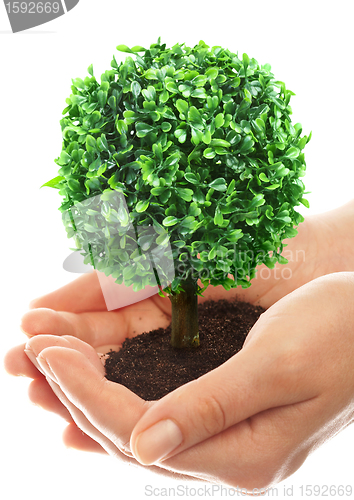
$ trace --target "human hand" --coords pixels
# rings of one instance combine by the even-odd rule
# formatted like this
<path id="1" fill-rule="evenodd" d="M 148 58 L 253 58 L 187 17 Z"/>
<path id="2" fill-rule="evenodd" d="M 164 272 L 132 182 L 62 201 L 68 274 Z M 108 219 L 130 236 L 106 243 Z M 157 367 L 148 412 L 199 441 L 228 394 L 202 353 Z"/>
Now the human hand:
<path id="1" fill-rule="evenodd" d="M 112 455 L 117 455 L 121 452 L 143 464 L 153 464 L 162 471 L 171 471 L 214 482 L 218 482 L 251 490 L 264 488 L 285 479 L 299 468 L 310 452 L 351 422 L 354 415 L 354 307 L 352 301 L 354 289 L 354 273 L 338 273 L 315 280 L 283 298 L 264 313 L 251 331 L 242 350 L 218 368 L 170 393 L 159 401 L 145 402 L 121 385 L 107 381 L 92 351 L 87 351 L 87 345 L 72 337 L 41 336 L 33 337 L 29 342 L 40 368 L 46 375 L 51 387 L 60 394 L 64 405 L 82 429 Z M 161 430 L 151 427 L 162 419 L 164 423 Z M 142 437 L 141 432 L 149 428 L 150 437 Z M 160 442 L 165 431 L 165 443 Z"/>
<path id="2" fill-rule="evenodd" d="M 33 302 L 31 311 L 24 316 L 22 326 L 25 333 L 30 336 L 45 333 L 76 336 L 93 345 L 97 352 L 107 352 L 110 348 L 117 349 L 124 339 L 155 328 L 167 326 L 170 322 L 170 302 L 156 295 L 137 304 L 115 311 L 107 312 L 97 277 L 92 273 L 81 277 L 68 285 Z M 264 279 L 254 280 L 251 288 L 241 292 L 237 289 L 227 292 L 221 287 L 209 287 L 200 302 L 208 299 L 231 298 L 233 293 L 252 303 L 259 303 L 265 307 L 269 307 L 279 298 L 295 288 L 319 275 L 342 270 L 354 269 L 348 226 L 353 217 L 353 202 L 341 208 L 323 215 L 310 217 L 300 227 L 298 236 L 290 240 L 286 249 L 296 255 L 297 251 L 306 253 L 306 262 L 290 260 L 289 264 L 280 267 L 291 270 L 292 280 L 279 280 L 277 267 Z M 9 352 L 5 360 L 5 366 L 11 374 L 24 374 L 34 379 L 29 390 L 31 400 L 46 409 L 58 413 L 72 423 L 72 418 L 65 405 L 61 404 L 44 378 L 24 354 L 24 344 Z M 64 433 L 64 442 L 69 446 L 88 451 L 103 451 L 102 447 L 79 430 L 76 425 L 71 423 Z"/>
<path id="3" fill-rule="evenodd" d="M 252 286 L 244 290 L 239 287 L 226 292 L 222 286 L 210 287 L 204 292 L 204 297 L 201 301 L 209 299 L 216 300 L 224 298 L 230 301 L 232 297 L 267 308 L 289 293 L 312 280 L 323 275 L 339 272 L 349 272 L 354 270 L 354 254 L 353 249 L 354 241 L 352 228 L 354 224 L 354 200 L 338 208 L 321 214 L 307 216 L 304 222 L 298 226 L 298 236 L 283 241 L 286 246 L 281 254 L 290 261 L 286 265 L 277 263 L 273 269 L 269 269 L 264 265 L 258 266 L 256 276 L 252 281 Z"/>
<path id="4" fill-rule="evenodd" d="M 45 333 L 56 335 L 71 335 L 83 340 L 93 347 L 97 352 L 106 353 L 111 349 L 117 350 L 126 337 L 132 337 L 146 331 L 168 326 L 171 320 L 171 305 L 169 299 L 161 297 L 157 294 L 149 298 L 121 309 L 108 312 L 96 273 L 84 274 L 67 285 L 32 302 L 30 311 L 22 317 L 22 329 L 29 337 Z M 8 372 L 14 375 L 21 374 L 34 379 L 29 388 L 30 400 L 47 410 L 54 411 L 71 420 L 65 407 L 61 405 L 46 382 L 24 353 L 24 344 L 12 349 L 5 358 L 5 365 Z M 234 289 L 227 292 L 221 287 L 208 287 L 203 297 L 198 297 L 199 303 L 209 299 L 217 300 L 223 298 L 230 299 L 234 296 L 239 296 L 252 303 L 258 302 L 267 307 L 277 300 L 279 294 L 286 294 L 289 286 L 287 280 L 277 280 L 276 270 L 269 271 L 272 275 L 270 279 L 256 279 L 249 290 Z M 289 247 L 294 254 L 297 250 L 309 253 L 308 247 L 312 247 L 310 233 L 316 241 L 316 232 L 322 225 L 310 219 L 301 225 L 298 235 L 289 242 Z M 306 266 L 301 266 L 301 279 L 296 279 L 296 270 L 297 262 L 290 261 L 287 266 L 293 274 L 294 289 L 304 277 L 307 265 L 307 280 L 313 277 L 311 258 L 306 259 Z M 88 440 L 82 440 L 79 433 L 76 446 L 97 449 L 96 443 L 92 443 Z M 75 427 L 69 427 L 64 437 L 67 443 L 73 446 Z"/>

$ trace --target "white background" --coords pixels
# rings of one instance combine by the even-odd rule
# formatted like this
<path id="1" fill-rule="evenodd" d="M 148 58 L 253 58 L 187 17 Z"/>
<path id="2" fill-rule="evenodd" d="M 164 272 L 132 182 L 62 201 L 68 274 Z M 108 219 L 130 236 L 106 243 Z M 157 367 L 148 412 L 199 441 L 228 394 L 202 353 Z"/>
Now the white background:
<path id="1" fill-rule="evenodd" d="M 148 46 L 160 37 L 169 47 L 178 42 L 193 46 L 202 38 L 209 46 L 220 45 L 240 54 L 245 52 L 262 64 L 269 62 L 275 75 L 297 94 L 291 99 L 294 123 L 301 121 L 305 135 L 313 130 L 313 139 L 305 149 L 308 171 L 305 181 L 311 208 L 301 210 L 303 214 L 317 213 L 339 206 L 353 198 L 354 171 L 353 150 L 353 39 L 351 33 L 351 1 L 232 1 L 206 2 L 189 0 L 159 1 L 107 1 L 81 0 L 78 6 L 64 16 L 27 32 L 12 34 L 4 6 L 0 3 L 0 71 L 1 221 L 2 233 L 1 252 L 2 324 L 0 341 L 1 357 L 12 346 L 26 341 L 19 328 L 21 315 L 26 311 L 30 300 L 70 282 L 75 276 L 63 270 L 62 263 L 70 250 L 59 212 L 60 198 L 56 191 L 38 187 L 58 173 L 54 161 L 61 149 L 60 116 L 70 92 L 71 78 L 85 77 L 87 68 L 92 62 L 96 77 L 109 68 L 112 56 L 125 57 L 114 48 L 119 44 Z M 144 489 L 147 484 L 160 488 L 187 484 L 163 479 L 147 470 L 138 470 L 108 458 L 66 449 L 60 441 L 64 423 L 57 417 L 31 405 L 27 397 L 28 379 L 11 377 L 1 368 L 1 466 L 0 497 L 8 499 L 97 499 L 108 489 L 113 489 L 110 499 L 145 498 Z M 283 489 L 293 487 L 293 496 L 300 498 L 300 485 L 354 484 L 353 471 L 354 428 L 349 427 L 314 453 L 296 473 L 278 486 L 278 498 L 285 498 Z"/>

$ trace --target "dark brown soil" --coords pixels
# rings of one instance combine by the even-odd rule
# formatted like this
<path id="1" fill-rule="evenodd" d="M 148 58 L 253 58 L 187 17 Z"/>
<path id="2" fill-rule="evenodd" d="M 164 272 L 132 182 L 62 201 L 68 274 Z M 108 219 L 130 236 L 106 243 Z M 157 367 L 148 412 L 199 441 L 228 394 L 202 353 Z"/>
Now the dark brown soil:
<path id="1" fill-rule="evenodd" d="M 221 300 L 217 302 L 208 301 L 198 306 L 200 346 L 194 349 L 183 350 L 173 348 L 170 344 L 171 327 L 155 330 L 124 341 L 121 349 L 117 352 L 112 350 L 105 362 L 106 378 L 125 386 L 145 400 L 156 400 L 161 398 L 178 387 L 210 371 L 223 363 L 241 349 L 248 333 L 264 309 L 242 302 Z"/>

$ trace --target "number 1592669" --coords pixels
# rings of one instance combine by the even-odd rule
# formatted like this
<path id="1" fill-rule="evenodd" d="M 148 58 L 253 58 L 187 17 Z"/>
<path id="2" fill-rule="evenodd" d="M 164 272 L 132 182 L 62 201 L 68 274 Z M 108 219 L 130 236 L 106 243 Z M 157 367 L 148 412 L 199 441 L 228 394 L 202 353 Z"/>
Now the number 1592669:
<path id="1" fill-rule="evenodd" d="M 39 14 L 44 13 L 48 14 L 52 13 L 56 14 L 60 11 L 60 6 L 59 2 L 28 2 L 22 1 L 20 2 L 15 2 L 9 3 L 11 2 L 5 4 L 7 9 L 8 13 L 19 14 Z"/>

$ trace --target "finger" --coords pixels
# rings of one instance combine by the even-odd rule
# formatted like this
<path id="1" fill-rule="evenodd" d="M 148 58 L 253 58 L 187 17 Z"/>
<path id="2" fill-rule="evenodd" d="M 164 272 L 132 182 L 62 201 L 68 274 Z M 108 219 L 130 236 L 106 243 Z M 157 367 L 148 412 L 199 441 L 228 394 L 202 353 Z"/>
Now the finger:
<path id="1" fill-rule="evenodd" d="M 11 348 L 6 354 L 4 358 L 4 367 L 7 372 L 11 375 L 16 376 L 25 376 L 34 379 L 40 376 L 38 370 L 30 360 L 24 351 L 25 347 L 25 343 Z"/>
<path id="2" fill-rule="evenodd" d="M 158 462 L 159 466 L 175 472 L 189 471 L 191 475 L 219 484 L 246 489 L 250 492 L 255 488 L 259 490 L 268 488 L 285 479 L 296 471 L 302 464 L 310 452 L 318 445 L 319 429 L 322 425 L 327 427 L 327 418 L 322 418 L 324 405 L 319 402 L 319 397 L 308 401 L 266 410 L 223 431 L 168 459 Z"/>
<path id="3" fill-rule="evenodd" d="M 38 335 L 40 336 L 33 337 L 28 341 L 25 347 L 25 353 L 36 366 L 41 369 L 40 365 L 38 365 L 37 358 L 41 351 L 42 351 L 48 347 L 55 347 L 53 346 L 69 348 L 76 350 L 82 353 L 103 377 L 106 372 L 99 356 L 92 346 L 75 337 L 66 335 L 59 337 L 52 335 Z"/>
<path id="4" fill-rule="evenodd" d="M 107 309 L 105 301 L 96 272 L 83 274 L 75 280 L 52 292 L 32 300 L 29 306 L 31 309 L 38 308 L 49 308 L 58 311 L 66 311 L 78 313 L 88 311 L 106 311 Z"/>
<path id="5" fill-rule="evenodd" d="M 333 347 L 333 337 L 337 332 L 338 325 L 343 325 L 348 314 L 346 304 L 350 303 L 353 291 L 354 273 L 340 273 L 315 280 L 286 296 L 261 315 L 249 334 L 242 350 L 216 369 L 165 396 L 148 410 L 132 433 L 131 448 L 134 455 L 141 463 L 148 464 L 174 455 L 258 413 L 275 407 L 298 403 L 316 397 L 331 386 L 331 382 L 322 376 L 321 355 L 328 351 L 332 353 L 333 360 L 340 356 L 343 346 L 339 337 Z M 329 363 L 335 362 L 329 357 Z"/>
<path id="6" fill-rule="evenodd" d="M 121 344 L 128 334 L 128 326 L 124 312 L 97 312 L 76 314 L 71 312 L 55 311 L 51 309 L 41 308 L 26 312 L 23 316 L 21 322 L 21 329 L 29 338 L 37 335 L 48 334 L 61 336 L 66 335 L 73 336 L 97 348 L 102 345 Z"/>
<path id="7" fill-rule="evenodd" d="M 107 387 L 103 386 L 101 376 L 80 352 L 60 347 L 54 347 L 43 350 L 38 358 L 41 363 L 42 369 L 49 370 L 48 382 L 61 400 L 69 410 L 78 428 L 82 430 L 87 436 L 78 437 L 78 431 L 73 430 L 73 425 L 69 426 L 64 434 L 64 441 L 68 446 L 77 447 L 91 451 L 102 451 L 94 445 L 95 441 L 108 453 L 126 462 L 141 466 L 131 455 L 129 448 L 129 436 L 134 422 L 138 420 L 145 408 L 146 403 L 123 386 L 107 381 Z M 168 467 L 162 470 L 158 467 L 153 466 L 148 469 L 163 476 L 177 480 L 191 479 L 190 474 L 171 472 Z M 60 386 L 52 380 L 53 375 Z M 89 442 L 90 437 L 94 442 Z M 84 378 L 81 376 L 84 371 Z"/>
<path id="8" fill-rule="evenodd" d="M 99 357 L 93 348 L 81 340 L 68 336 L 58 337 L 50 335 L 40 335 L 29 340 L 25 346 L 25 354 L 36 368 L 45 375 L 41 367 L 37 361 L 38 354 L 44 349 L 50 346 L 62 346 L 73 349 L 76 349 L 83 353 L 98 371 L 100 371 L 104 376 L 105 370 Z M 72 421 L 72 417 L 66 406 L 61 402 L 63 398 L 62 396 L 58 399 L 57 395 L 59 388 L 54 393 L 52 386 L 48 385 L 47 380 L 42 377 L 34 380 L 29 387 L 29 397 L 32 402 L 40 406 L 45 410 L 54 412 L 68 421 Z"/>
<path id="9" fill-rule="evenodd" d="M 80 409 L 79 409 L 69 400 L 61 389 L 59 385 L 48 376 L 46 379 L 53 391 L 64 406 L 66 407 L 77 426 L 87 435 L 96 442 L 109 454 L 116 457 L 125 458 L 115 445 L 94 426 L 89 421 Z"/>
<path id="10" fill-rule="evenodd" d="M 96 441 L 87 435 L 72 421 L 65 429 L 62 436 L 63 441 L 66 447 L 71 448 L 82 451 L 89 452 L 101 453 L 106 455 L 107 453 L 105 449 Z"/>
<path id="11" fill-rule="evenodd" d="M 58 383 L 66 398 L 83 413 L 89 422 L 105 436 L 114 443 L 117 448 L 129 453 L 129 440 L 132 429 L 146 409 L 147 405 L 143 400 L 122 385 L 111 382 L 104 378 L 99 370 L 92 365 L 85 355 L 78 351 L 61 347 L 50 347 L 42 350 L 37 359 L 46 374 Z"/>
<path id="12" fill-rule="evenodd" d="M 70 413 L 67 408 L 63 405 L 51 388 L 44 377 L 40 377 L 33 380 L 29 386 L 28 391 L 28 395 L 31 402 L 45 410 L 54 413 L 58 415 L 64 419 L 68 422 L 72 422 L 73 420 Z"/>
<path id="13" fill-rule="evenodd" d="M 105 312 L 92 312 L 79 314 L 63 311 L 55 311 L 51 309 L 41 308 L 29 311 L 22 316 L 21 329 L 27 336 L 31 337 L 39 334 L 66 335 L 74 336 L 97 348 L 106 345 L 114 346 L 121 345 L 126 337 L 131 337 L 160 327 L 165 328 L 170 324 L 170 317 L 161 308 L 161 304 L 152 297 L 115 311 Z"/>

